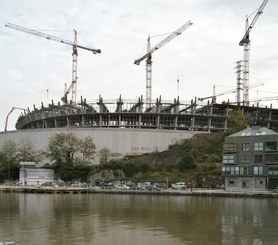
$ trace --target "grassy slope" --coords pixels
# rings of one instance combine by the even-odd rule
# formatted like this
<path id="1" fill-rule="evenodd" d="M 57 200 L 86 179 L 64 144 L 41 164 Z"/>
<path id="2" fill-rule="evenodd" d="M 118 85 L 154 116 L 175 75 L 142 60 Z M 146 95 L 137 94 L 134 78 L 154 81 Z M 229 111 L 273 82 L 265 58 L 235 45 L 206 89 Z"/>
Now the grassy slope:
<path id="1" fill-rule="evenodd" d="M 101 169 L 122 169 L 128 179 L 135 181 L 161 181 L 165 182 L 167 178 L 169 182 L 183 181 L 190 182 L 194 182 L 195 186 L 201 187 L 204 186 L 208 187 L 219 186 L 224 182 L 221 175 L 222 146 L 224 139 L 227 135 L 226 133 L 209 133 L 204 134 L 197 134 L 191 139 L 185 140 L 183 144 L 170 146 L 168 150 L 163 152 L 153 153 L 136 156 L 128 156 L 124 159 L 120 161 L 113 161 L 107 164 L 102 165 Z M 188 152 L 194 156 L 196 167 L 193 169 L 186 170 L 182 172 L 179 169 L 179 164 L 185 152 Z"/>

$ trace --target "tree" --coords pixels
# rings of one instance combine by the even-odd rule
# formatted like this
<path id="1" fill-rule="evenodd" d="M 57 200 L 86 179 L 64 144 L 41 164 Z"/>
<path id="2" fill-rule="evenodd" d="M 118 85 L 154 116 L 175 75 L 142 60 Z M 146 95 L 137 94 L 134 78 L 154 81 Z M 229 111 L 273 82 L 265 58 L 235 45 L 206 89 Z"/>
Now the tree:
<path id="1" fill-rule="evenodd" d="M 90 172 L 90 166 L 88 166 L 95 151 L 95 146 L 91 137 L 87 137 L 83 140 L 78 138 L 72 133 L 60 133 L 50 138 L 48 146 L 48 156 L 51 160 L 56 173 L 60 178 L 66 181 L 77 179 L 85 180 L 88 176 Z"/>
<path id="2" fill-rule="evenodd" d="M 229 112 L 228 121 L 228 128 L 230 128 L 232 133 L 240 131 L 248 127 L 250 123 L 252 123 L 253 122 L 248 122 L 248 115 L 244 115 L 243 111 L 239 109 L 238 110 L 234 110 Z"/>
<path id="3" fill-rule="evenodd" d="M 103 164 L 108 162 L 109 158 L 110 150 L 106 147 L 102 148 L 99 152 L 100 158 L 100 163 Z"/>
<path id="4" fill-rule="evenodd" d="M 19 162 L 17 154 L 17 147 L 16 143 L 12 140 L 8 140 L 4 142 L 4 143 L 0 153 L 0 180 L 8 179 L 6 180 L 14 179 L 18 179 L 19 173 Z"/>
<path id="5" fill-rule="evenodd" d="M 90 164 L 92 158 L 95 152 L 96 147 L 95 146 L 93 142 L 93 139 L 89 136 L 82 140 L 80 140 L 80 150 L 82 154 L 82 163 L 87 165 Z"/>
<path id="6" fill-rule="evenodd" d="M 186 151 L 183 156 L 180 162 L 179 163 L 179 168 L 180 172 L 183 172 L 188 169 L 194 169 L 196 165 L 195 162 L 193 155 L 189 152 Z"/>
<path id="7" fill-rule="evenodd" d="M 53 161 L 55 165 L 64 165 L 62 164 L 72 165 L 74 164 L 74 160 L 75 154 L 79 151 L 80 147 L 80 140 L 71 133 L 59 133 L 49 139 L 48 150 L 48 157 L 50 157 L 51 161 Z"/>
<path id="8" fill-rule="evenodd" d="M 27 139 L 28 140 L 24 140 L 19 144 L 18 149 L 18 153 L 17 151 L 19 161 L 27 161 L 34 162 L 38 163 L 42 158 L 42 152 L 34 150 L 34 146 L 32 142 L 31 141 Z"/>

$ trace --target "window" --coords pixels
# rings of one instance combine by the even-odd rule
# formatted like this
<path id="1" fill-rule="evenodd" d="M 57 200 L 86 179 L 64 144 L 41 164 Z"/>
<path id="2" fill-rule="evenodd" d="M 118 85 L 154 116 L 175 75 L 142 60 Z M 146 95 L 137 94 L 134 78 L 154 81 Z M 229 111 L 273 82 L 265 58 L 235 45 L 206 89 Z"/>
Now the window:
<path id="1" fill-rule="evenodd" d="M 223 167 L 222 170 L 222 172 L 227 174 L 228 175 L 239 175 L 240 173 L 240 168 L 238 167 Z"/>
<path id="2" fill-rule="evenodd" d="M 258 142 L 254 143 L 254 150 L 257 151 L 263 151 L 264 149 L 263 145 L 264 146 L 263 142 Z"/>
<path id="3" fill-rule="evenodd" d="M 250 144 L 248 143 L 242 143 L 242 151 L 249 151 L 250 149 Z"/>
<path id="4" fill-rule="evenodd" d="M 254 175 L 263 175 L 263 167 L 261 167 L 255 166 L 254 169 Z"/>
<path id="5" fill-rule="evenodd" d="M 249 164 L 250 162 L 250 155 L 242 155 L 241 158 L 241 164 Z"/>
<path id="6" fill-rule="evenodd" d="M 235 155 L 223 155 L 223 164 L 235 164 Z"/>
<path id="7" fill-rule="evenodd" d="M 278 142 L 266 142 L 265 145 L 265 150 L 268 151 L 277 151 L 278 149 L 278 143 L 277 145 Z"/>
<path id="8" fill-rule="evenodd" d="M 240 167 L 240 173 L 238 174 L 242 175 L 246 175 L 244 176 L 248 175 L 248 168 L 246 167 Z"/>
<path id="9" fill-rule="evenodd" d="M 266 154 L 265 157 L 265 163 L 268 164 L 278 164 L 278 154 Z"/>
<path id="10" fill-rule="evenodd" d="M 256 155 L 255 154 L 254 159 L 255 164 L 258 164 L 263 163 L 263 155 Z"/>
<path id="11" fill-rule="evenodd" d="M 235 173 L 234 169 L 235 171 L 234 167 L 231 167 L 231 169 L 230 174 L 232 175 L 236 174 Z"/>
<path id="12" fill-rule="evenodd" d="M 233 143 L 224 143 L 223 146 L 223 151 L 226 152 L 234 152 L 235 150 L 235 144 Z"/>
<path id="13" fill-rule="evenodd" d="M 268 170 L 268 174 L 273 176 L 277 176 L 278 174 L 278 167 L 270 167 Z"/>

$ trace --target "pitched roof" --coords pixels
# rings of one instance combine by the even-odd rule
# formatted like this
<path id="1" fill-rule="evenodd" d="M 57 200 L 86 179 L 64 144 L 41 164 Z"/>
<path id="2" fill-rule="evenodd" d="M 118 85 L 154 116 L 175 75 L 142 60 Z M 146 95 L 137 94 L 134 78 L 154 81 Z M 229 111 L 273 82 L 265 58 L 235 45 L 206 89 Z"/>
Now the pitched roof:
<path id="1" fill-rule="evenodd" d="M 276 132 L 265 127 L 255 126 L 250 127 L 252 128 L 248 128 L 236 133 L 229 136 L 227 137 L 231 137 L 246 136 L 252 136 L 269 135 L 278 135 Z"/>

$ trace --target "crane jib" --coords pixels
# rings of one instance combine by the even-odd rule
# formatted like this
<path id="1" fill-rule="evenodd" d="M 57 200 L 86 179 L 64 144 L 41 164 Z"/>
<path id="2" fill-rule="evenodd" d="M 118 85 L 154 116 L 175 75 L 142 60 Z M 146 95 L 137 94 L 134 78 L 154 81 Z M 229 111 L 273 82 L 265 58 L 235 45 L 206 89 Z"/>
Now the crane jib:
<path id="1" fill-rule="evenodd" d="M 77 48 L 86 49 L 84 50 L 92 51 L 94 55 L 95 54 L 101 53 L 101 49 L 93 49 L 88 47 L 82 46 L 77 44 L 77 34 L 76 30 L 72 30 L 74 31 L 74 41 L 72 42 L 58 37 L 34 30 L 23 27 L 9 23 L 6 23 L 5 26 L 13 29 L 27 33 L 50 40 L 58 42 L 72 46 L 73 50 L 72 57 L 72 81 L 68 91 L 66 91 L 66 92 L 62 98 L 63 103 L 67 103 L 67 95 L 70 91 L 71 89 L 72 93 L 72 103 L 75 104 L 76 102 L 76 94 L 77 74 Z"/>
<path id="2" fill-rule="evenodd" d="M 141 61 L 148 57 L 148 55 L 152 54 L 152 53 L 160 48 L 169 42 L 177 36 L 179 35 L 188 28 L 192 25 L 194 24 L 189 20 L 188 22 L 175 31 L 173 32 L 168 36 L 156 45 L 148 52 L 140 58 L 134 61 L 134 65 L 135 64 L 139 65 Z"/>

